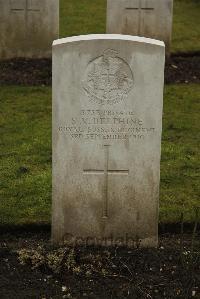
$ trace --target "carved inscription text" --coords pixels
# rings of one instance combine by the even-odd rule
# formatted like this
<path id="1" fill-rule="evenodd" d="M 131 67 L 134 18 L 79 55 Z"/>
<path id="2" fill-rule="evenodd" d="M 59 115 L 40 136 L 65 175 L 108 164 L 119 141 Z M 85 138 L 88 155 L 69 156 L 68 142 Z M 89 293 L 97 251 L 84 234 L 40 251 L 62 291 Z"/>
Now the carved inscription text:
<path id="1" fill-rule="evenodd" d="M 145 126 L 143 120 L 136 116 L 136 114 L 132 111 L 124 111 L 102 110 L 81 110 L 79 117 L 72 117 L 70 123 L 61 124 L 58 128 L 60 133 L 69 135 L 72 139 L 93 141 L 102 140 L 102 141 L 109 140 L 115 141 L 132 139 L 137 140 L 142 140 L 150 134 L 154 134 L 156 130 L 154 127 Z"/>

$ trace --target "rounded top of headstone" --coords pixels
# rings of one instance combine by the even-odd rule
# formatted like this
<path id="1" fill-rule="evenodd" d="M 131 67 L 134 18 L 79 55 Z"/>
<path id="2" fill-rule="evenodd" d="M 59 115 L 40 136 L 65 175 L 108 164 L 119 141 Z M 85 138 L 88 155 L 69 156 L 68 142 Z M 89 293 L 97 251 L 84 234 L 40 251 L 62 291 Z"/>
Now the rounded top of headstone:
<path id="1" fill-rule="evenodd" d="M 166 47 L 165 46 L 164 42 L 159 40 L 142 37 L 129 35 L 113 34 L 91 34 L 89 35 L 83 35 L 70 37 L 54 40 L 53 45 L 53 46 L 57 46 L 68 43 L 84 41 L 97 40 L 118 40 L 131 41 L 135 42 L 142 43 L 150 44 L 162 47 Z"/>

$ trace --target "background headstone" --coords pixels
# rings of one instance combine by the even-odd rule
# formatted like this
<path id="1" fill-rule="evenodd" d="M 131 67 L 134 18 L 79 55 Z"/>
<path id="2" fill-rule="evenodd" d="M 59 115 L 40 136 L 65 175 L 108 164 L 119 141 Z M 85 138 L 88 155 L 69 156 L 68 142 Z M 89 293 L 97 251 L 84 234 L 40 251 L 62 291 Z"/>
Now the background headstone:
<path id="1" fill-rule="evenodd" d="M 0 59 L 7 59 L 17 57 L 34 58 L 51 57 L 52 44 L 53 40 L 59 38 L 59 0 L 0 0 Z"/>
<path id="2" fill-rule="evenodd" d="M 121 243 L 125 245 L 140 242 L 142 246 L 155 246 L 157 242 L 158 212 L 162 117 L 164 68 L 164 58 L 165 54 L 163 42 L 137 37 L 118 35 L 91 35 L 87 36 L 73 37 L 55 41 L 53 45 L 53 212 L 52 237 L 54 242 L 65 240 L 81 240 L 108 245 Z"/>
<path id="3" fill-rule="evenodd" d="M 166 48 L 166 53 L 169 54 L 170 50 L 171 37 L 172 29 L 173 7 L 173 0 L 107 0 L 107 33 L 124 34 L 140 36 L 157 39 L 164 41 Z"/>

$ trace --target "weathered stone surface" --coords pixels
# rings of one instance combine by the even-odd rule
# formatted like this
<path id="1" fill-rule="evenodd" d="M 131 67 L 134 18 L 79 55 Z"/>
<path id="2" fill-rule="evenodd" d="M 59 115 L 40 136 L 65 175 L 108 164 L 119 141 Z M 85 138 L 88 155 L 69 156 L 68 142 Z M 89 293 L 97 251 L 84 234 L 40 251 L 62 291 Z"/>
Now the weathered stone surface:
<path id="1" fill-rule="evenodd" d="M 59 0 L 0 0 L 0 59 L 6 59 L 18 57 L 33 58 L 51 57 L 52 44 L 53 40 L 59 38 Z"/>
<path id="2" fill-rule="evenodd" d="M 158 210 L 161 136 L 162 124 L 163 86 L 164 78 L 164 42 L 143 38 L 119 35 L 90 35 L 56 40 L 53 45 L 53 212 L 52 237 L 54 242 L 66 240 L 105 244 L 105 245 L 121 243 L 134 246 L 138 241 L 143 246 L 156 246 L 157 242 Z"/>
<path id="3" fill-rule="evenodd" d="M 152 38 L 164 41 L 166 48 L 166 53 L 169 54 L 170 50 L 171 37 L 172 27 L 173 5 L 173 0 L 107 0 L 107 33 L 127 34 L 131 35 L 142 36 L 149 38 Z"/>

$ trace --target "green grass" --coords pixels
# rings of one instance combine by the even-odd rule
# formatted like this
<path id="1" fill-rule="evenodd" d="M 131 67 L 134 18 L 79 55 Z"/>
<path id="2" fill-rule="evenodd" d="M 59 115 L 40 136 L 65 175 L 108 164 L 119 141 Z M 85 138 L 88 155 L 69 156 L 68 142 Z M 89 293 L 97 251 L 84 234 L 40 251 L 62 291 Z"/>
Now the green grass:
<path id="1" fill-rule="evenodd" d="M 6 87 L 1 87 L 0 99 L 0 103 L 1 116 L 0 121 L 1 137 L 0 166 L 0 180 L 1 184 L 0 189 L 0 223 L 13 223 L 17 224 L 22 223 L 49 221 L 51 194 L 51 89 L 43 87 L 41 88 Z"/>
<path id="2" fill-rule="evenodd" d="M 200 0 L 175 0 L 174 5 L 174 20 L 173 24 L 172 47 L 172 52 L 181 52 L 196 51 L 200 51 Z"/>
<path id="3" fill-rule="evenodd" d="M 105 33 L 106 27 L 106 0 L 60 0 L 60 35 L 61 37 L 77 35 L 85 34 L 100 33 Z"/>
<path id="4" fill-rule="evenodd" d="M 85 34 L 98 33 L 105 33 L 106 29 L 106 0 L 61 0 L 60 19 L 60 35 L 61 37 Z M 173 34 L 172 45 L 172 52 L 200 51 L 200 4 L 199 0 L 175 0 L 174 3 Z"/>
<path id="5" fill-rule="evenodd" d="M 199 112 L 200 110 L 200 85 L 174 85 L 165 87 L 164 109 L 163 122 L 162 152 L 161 171 L 161 189 L 160 196 L 161 204 L 160 219 L 165 222 L 176 221 L 180 215 L 180 210 L 184 211 L 185 217 L 189 222 L 194 216 L 195 208 L 200 207 L 199 199 L 200 199 L 200 156 L 199 146 L 200 134 L 199 130 L 200 124 Z"/>
<path id="6" fill-rule="evenodd" d="M 51 87 L 18 87 L 14 86 L 10 87 L 1 87 L 0 100 L 0 108 L 1 112 L 0 125 L 1 134 L 0 157 L 0 207 L 1 215 L 0 224 L 19 224 L 45 222 L 50 223 L 51 203 Z M 173 85 L 165 87 L 164 110 L 164 120 L 161 171 L 160 216 L 160 220 L 166 222 L 175 221 L 179 220 L 182 207 L 186 214 L 186 219 L 191 222 L 194 217 L 194 208 L 199 205 L 200 186 L 199 181 L 199 152 L 198 145 L 200 138 L 199 132 L 200 86 L 196 85 Z"/>

